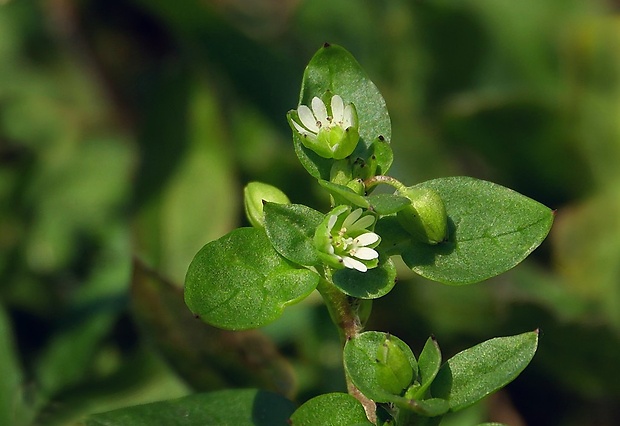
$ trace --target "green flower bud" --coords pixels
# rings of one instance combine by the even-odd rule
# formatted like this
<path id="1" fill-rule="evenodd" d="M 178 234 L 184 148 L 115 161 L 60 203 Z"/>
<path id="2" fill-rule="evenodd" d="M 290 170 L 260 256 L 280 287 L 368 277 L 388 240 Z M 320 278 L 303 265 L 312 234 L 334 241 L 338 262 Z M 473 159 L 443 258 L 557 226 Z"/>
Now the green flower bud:
<path id="1" fill-rule="evenodd" d="M 355 149 L 359 141 L 358 118 L 354 104 L 345 105 L 340 95 L 334 95 L 331 99 L 329 111 L 323 100 L 315 96 L 311 102 L 312 109 L 305 105 L 300 105 L 297 110 L 288 112 L 288 118 L 291 128 L 300 136 L 302 144 L 324 158 L 343 159 L 349 156 Z"/>
<path id="2" fill-rule="evenodd" d="M 283 204 L 290 204 L 289 198 L 279 189 L 271 185 L 259 182 L 250 182 L 244 189 L 244 205 L 246 215 L 251 225 L 257 228 L 264 228 L 264 222 L 263 201 Z"/>
<path id="3" fill-rule="evenodd" d="M 389 334 L 383 343 L 379 348 L 377 352 L 375 370 L 377 379 L 382 388 L 391 393 L 397 395 L 401 395 L 404 390 L 408 388 L 414 379 L 414 372 L 407 356 L 397 343 L 391 340 Z"/>
<path id="4" fill-rule="evenodd" d="M 402 227 L 418 241 L 429 244 L 437 244 L 447 239 L 448 234 L 446 209 L 442 199 L 436 191 L 426 188 L 407 188 L 397 191 L 399 195 L 409 198 L 413 203 L 397 213 L 397 218 Z"/>

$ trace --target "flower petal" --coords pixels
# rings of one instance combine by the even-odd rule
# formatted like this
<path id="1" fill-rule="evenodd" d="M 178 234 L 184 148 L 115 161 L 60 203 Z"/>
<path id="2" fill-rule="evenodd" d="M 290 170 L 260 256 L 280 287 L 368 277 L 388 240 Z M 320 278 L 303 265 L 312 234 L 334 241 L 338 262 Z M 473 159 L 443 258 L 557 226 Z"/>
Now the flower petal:
<path id="1" fill-rule="evenodd" d="M 317 120 L 308 106 L 304 105 L 300 105 L 297 110 L 299 119 L 304 126 L 311 131 L 318 134 L 319 129 L 316 122 Z"/>
<path id="2" fill-rule="evenodd" d="M 367 260 L 377 259 L 379 256 L 377 251 L 371 248 L 365 247 L 360 247 L 356 249 L 351 251 L 350 254 L 358 259 Z"/>
<path id="3" fill-rule="evenodd" d="M 343 121 L 342 119 L 343 127 L 346 129 L 350 127 L 354 127 L 357 126 L 357 120 L 356 113 L 352 104 L 349 104 L 344 107 L 343 116 Z"/>
<path id="4" fill-rule="evenodd" d="M 331 100 L 331 105 L 333 122 L 338 123 L 342 123 L 344 118 L 344 104 L 342 98 L 338 95 L 334 95 Z"/>
<path id="5" fill-rule="evenodd" d="M 291 120 L 292 123 L 295 128 L 300 134 L 305 135 L 310 135 L 311 133 L 309 130 L 303 127 L 295 121 L 293 120 Z"/>
<path id="6" fill-rule="evenodd" d="M 345 219 L 342 225 L 342 228 L 348 229 L 351 225 L 353 225 L 362 214 L 362 210 L 363 209 L 359 208 L 350 213 Z"/>
<path id="7" fill-rule="evenodd" d="M 354 239 L 354 243 L 359 246 L 362 247 L 370 245 L 375 243 L 380 239 L 379 235 L 373 232 L 369 232 L 362 234 L 357 237 Z"/>
<path id="8" fill-rule="evenodd" d="M 375 217 L 372 215 L 367 215 L 362 217 L 354 223 L 348 228 L 351 230 L 360 230 L 365 229 L 372 225 L 375 221 Z"/>
<path id="9" fill-rule="evenodd" d="M 347 256 L 342 256 L 343 265 L 346 267 L 350 269 L 354 269 L 359 271 L 362 272 L 366 272 L 368 268 L 361 262 L 357 260 Z"/>
<path id="10" fill-rule="evenodd" d="M 323 101 L 317 97 L 312 98 L 312 110 L 317 121 L 323 125 L 327 125 L 327 116 L 328 116 L 326 107 Z"/>

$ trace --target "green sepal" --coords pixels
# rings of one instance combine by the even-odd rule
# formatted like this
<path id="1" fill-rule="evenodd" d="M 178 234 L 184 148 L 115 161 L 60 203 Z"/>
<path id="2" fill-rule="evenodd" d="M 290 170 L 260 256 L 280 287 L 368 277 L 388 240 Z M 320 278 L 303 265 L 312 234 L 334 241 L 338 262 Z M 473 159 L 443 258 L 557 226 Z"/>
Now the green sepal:
<path id="1" fill-rule="evenodd" d="M 244 189 L 244 205 L 246 216 L 253 227 L 264 228 L 264 209 L 263 211 L 264 202 L 272 202 L 282 204 L 290 204 L 290 201 L 286 194 L 276 187 L 271 185 L 260 182 L 249 182 Z"/>

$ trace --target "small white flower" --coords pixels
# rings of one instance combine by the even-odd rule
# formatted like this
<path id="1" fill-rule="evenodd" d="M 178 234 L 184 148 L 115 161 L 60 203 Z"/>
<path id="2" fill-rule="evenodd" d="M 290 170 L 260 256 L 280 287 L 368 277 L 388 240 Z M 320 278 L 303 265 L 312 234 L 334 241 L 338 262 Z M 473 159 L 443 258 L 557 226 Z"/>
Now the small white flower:
<path id="1" fill-rule="evenodd" d="M 351 208 L 344 206 L 340 206 L 331 211 L 322 225 L 318 227 L 315 236 L 315 242 L 324 261 L 335 267 L 344 267 L 362 272 L 377 266 L 379 254 L 374 248 L 380 241 L 380 235 L 366 229 L 374 224 L 375 218 L 372 214 L 362 216 L 362 209 L 358 208 L 345 216 L 343 214 L 349 212 Z"/>
<path id="2" fill-rule="evenodd" d="M 357 113 L 353 104 L 345 105 L 340 95 L 332 96 L 329 110 L 323 101 L 315 96 L 311 101 L 311 108 L 305 105 L 300 105 L 297 110 L 289 113 L 289 121 L 292 127 L 301 137 L 302 144 L 325 158 L 343 159 L 350 155 L 357 145 L 359 138 Z"/>

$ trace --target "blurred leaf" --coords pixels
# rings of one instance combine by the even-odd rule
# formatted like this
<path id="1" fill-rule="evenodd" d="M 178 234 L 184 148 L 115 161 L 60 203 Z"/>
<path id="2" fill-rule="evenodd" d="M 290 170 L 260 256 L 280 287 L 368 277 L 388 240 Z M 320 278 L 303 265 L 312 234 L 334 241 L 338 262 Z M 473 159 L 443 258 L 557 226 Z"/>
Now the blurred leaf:
<path id="1" fill-rule="evenodd" d="M 182 290 L 166 280 L 140 262 L 135 261 L 132 284 L 132 296 L 133 312 L 143 333 L 159 350 L 173 368 L 195 389 L 201 391 L 212 390 L 230 386 L 238 387 L 255 386 L 292 397 L 295 390 L 295 381 L 291 367 L 270 340 L 258 331 L 230 332 L 215 328 L 196 320 L 184 303 Z"/>
<path id="2" fill-rule="evenodd" d="M 289 422 L 293 426 L 356 426 L 373 425 L 367 419 L 364 408 L 356 398 L 348 394 L 340 393 L 328 393 L 311 399 L 300 406 L 292 415 Z"/>
<path id="3" fill-rule="evenodd" d="M 145 133 L 142 137 L 143 151 L 143 164 L 137 184 L 138 202 L 143 202 L 134 227 L 138 254 L 174 282 L 182 282 L 188 266 L 196 252 L 207 242 L 219 237 L 234 227 L 240 197 L 230 196 L 238 192 L 225 140 L 219 108 L 208 86 L 184 74 L 161 77 L 155 96 L 149 105 Z M 187 112 L 169 114 L 171 104 Z M 188 91 L 191 86 L 191 93 L 180 99 L 179 92 Z"/>
<path id="4" fill-rule="evenodd" d="M 28 406 L 26 401 L 25 384 L 21 367 L 16 353 L 12 335 L 11 325 L 5 311 L 4 307 L 0 303 L 0 377 L 3 377 L 0 381 L 0 424 L 19 426 L 25 426 L 30 424 L 34 415 L 33 408 Z"/>
<path id="5" fill-rule="evenodd" d="M 450 405 L 450 411 L 457 411 L 472 405 L 491 393 L 501 388 L 515 379 L 530 362 L 535 354 L 538 343 L 538 331 L 534 331 L 515 336 L 497 338 L 491 339 L 463 351 L 448 360 L 441 368 L 431 387 L 431 391 L 434 396 L 447 399 Z"/>
<path id="6" fill-rule="evenodd" d="M 297 269 L 275 251 L 263 230 L 252 228 L 239 228 L 221 238 L 206 245 L 197 253 L 188 270 L 185 283 L 185 300 L 191 311 L 209 324 L 226 329 L 237 330 L 256 328 L 269 323 L 278 318 L 286 306 L 299 301 L 309 295 L 318 285 L 319 275 L 307 269 Z"/>
<path id="7" fill-rule="evenodd" d="M 551 227 L 554 215 L 552 211 L 536 201 L 496 184 L 467 177 L 438 178 L 415 186 L 423 188 L 431 188 L 438 192 L 445 204 L 449 222 L 449 233 L 448 240 L 436 245 L 413 242 L 402 251 L 402 258 L 413 271 L 427 278 L 447 284 L 458 285 L 475 283 L 497 275 L 514 267 L 529 255 L 545 238 Z"/>
<path id="8" fill-rule="evenodd" d="M 294 410 L 294 405 L 289 401 L 278 395 L 263 391 L 249 389 L 245 390 L 227 390 L 204 394 L 196 394 L 174 400 L 157 402 L 143 405 L 125 408 L 105 413 L 91 415 L 84 423 L 85 426 L 151 426 L 155 424 L 163 424 L 171 426 L 203 426 L 207 425 L 230 426 L 286 426 L 288 419 Z"/>

